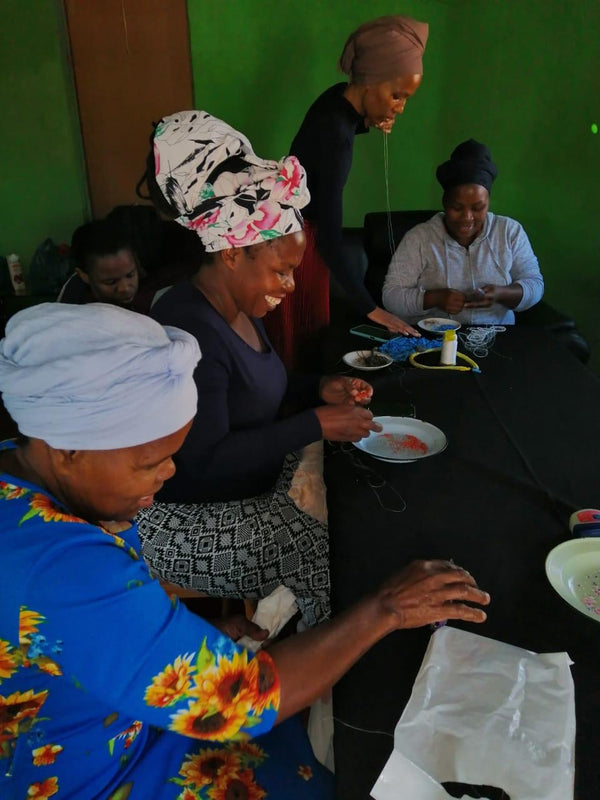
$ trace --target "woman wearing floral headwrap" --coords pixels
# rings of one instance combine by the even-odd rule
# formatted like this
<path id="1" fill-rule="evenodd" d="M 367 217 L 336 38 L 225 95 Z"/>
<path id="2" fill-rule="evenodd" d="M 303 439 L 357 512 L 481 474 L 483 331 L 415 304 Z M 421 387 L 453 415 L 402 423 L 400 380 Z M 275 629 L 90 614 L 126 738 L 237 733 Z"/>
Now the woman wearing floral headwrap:
<path id="1" fill-rule="evenodd" d="M 285 300 L 265 324 L 274 346 L 288 367 L 304 363 L 303 347 L 317 331 L 329 323 L 329 269 L 338 280 L 358 312 L 393 332 L 419 336 L 418 332 L 393 314 L 377 306 L 359 277 L 350 271 L 344 257 L 342 241 L 343 207 L 343 192 L 351 167 L 355 136 L 366 133 L 373 127 L 390 134 L 397 114 L 403 114 L 407 100 L 419 89 L 423 71 L 422 58 L 428 35 L 428 25 L 403 16 L 387 16 L 365 23 L 350 35 L 344 47 L 339 63 L 341 70 L 350 77 L 349 83 L 339 83 L 326 90 L 310 107 L 291 146 L 291 151 L 305 167 L 311 199 L 305 210 L 307 245 L 294 296 Z"/>
<path id="2" fill-rule="evenodd" d="M 357 440 L 379 428 L 361 403 L 370 398 L 373 390 L 365 381 L 343 377 L 289 377 L 266 335 L 262 319 L 294 290 L 295 269 L 301 261 L 306 241 L 300 209 L 309 201 L 304 170 L 294 156 L 278 162 L 258 158 L 244 135 L 203 111 L 186 111 L 164 118 L 156 128 L 148 181 L 154 201 L 181 224 L 199 234 L 207 254 L 193 279 L 172 288 L 153 306 L 152 315 L 161 323 L 180 327 L 197 337 L 203 356 L 195 374 L 199 392 L 199 409 L 191 431 L 176 460 L 177 472 L 152 507 L 140 512 L 139 523 L 145 556 L 154 572 L 170 582 L 218 596 L 249 597 L 264 596 L 283 583 L 294 592 L 306 623 L 311 625 L 329 615 L 328 531 L 324 522 L 298 509 L 288 492 L 298 461 L 297 450 L 325 438 L 342 441 Z M 283 403 L 296 409 L 290 416 L 280 414 Z"/>

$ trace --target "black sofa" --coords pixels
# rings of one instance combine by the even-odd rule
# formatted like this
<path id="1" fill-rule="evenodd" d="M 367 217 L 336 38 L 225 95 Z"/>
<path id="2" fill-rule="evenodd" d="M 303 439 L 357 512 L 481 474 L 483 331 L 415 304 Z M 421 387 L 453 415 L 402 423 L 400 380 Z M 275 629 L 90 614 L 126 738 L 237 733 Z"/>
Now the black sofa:
<path id="1" fill-rule="evenodd" d="M 416 225 L 426 221 L 435 214 L 436 210 L 411 210 L 407 211 L 375 212 L 366 214 L 363 228 L 344 228 L 344 254 L 348 268 L 364 278 L 365 285 L 377 303 L 381 304 L 382 288 L 392 254 L 393 244 L 397 247 L 405 233 Z M 537 325 L 545 328 L 577 357 L 585 365 L 590 359 L 590 348 L 577 329 L 574 320 L 565 315 L 543 300 L 530 309 L 516 314 L 516 324 Z M 330 282 L 331 301 L 331 319 L 333 327 L 346 329 L 365 320 L 360 318 L 333 275 Z"/>

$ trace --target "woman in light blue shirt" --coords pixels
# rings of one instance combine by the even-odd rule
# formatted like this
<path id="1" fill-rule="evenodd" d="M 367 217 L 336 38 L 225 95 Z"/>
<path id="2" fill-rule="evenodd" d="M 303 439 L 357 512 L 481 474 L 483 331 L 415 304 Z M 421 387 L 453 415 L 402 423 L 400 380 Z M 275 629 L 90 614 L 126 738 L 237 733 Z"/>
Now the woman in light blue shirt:
<path id="1" fill-rule="evenodd" d="M 383 288 L 383 303 L 386 309 L 414 323 L 427 316 L 448 317 L 467 324 L 515 324 L 514 311 L 522 311 L 536 304 L 543 296 L 544 284 L 536 257 L 525 232 L 518 222 L 508 217 L 496 215 L 489 211 L 490 189 L 498 171 L 486 146 L 471 139 L 457 146 L 448 161 L 437 167 L 436 176 L 444 190 L 443 201 L 444 211 L 435 215 L 427 222 L 416 226 L 405 235 L 392 258 Z"/>

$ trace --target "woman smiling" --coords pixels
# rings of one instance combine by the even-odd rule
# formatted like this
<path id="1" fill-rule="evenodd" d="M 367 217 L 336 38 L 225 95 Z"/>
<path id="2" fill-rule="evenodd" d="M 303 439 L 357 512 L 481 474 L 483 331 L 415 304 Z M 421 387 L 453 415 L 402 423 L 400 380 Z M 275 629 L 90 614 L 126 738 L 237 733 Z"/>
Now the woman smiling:
<path id="1" fill-rule="evenodd" d="M 188 437 L 176 459 L 178 473 L 158 496 L 156 504 L 140 513 L 139 522 L 144 551 L 153 571 L 166 581 L 217 596 L 250 597 L 265 596 L 282 583 L 294 591 L 307 625 L 327 618 L 329 611 L 328 531 L 325 523 L 297 508 L 289 492 L 302 447 L 321 440 L 356 441 L 378 428 L 370 412 L 356 401 L 368 402 L 373 391 L 365 381 L 345 377 L 289 376 L 265 333 L 263 318 L 294 292 L 296 272 L 307 244 L 300 210 L 309 200 L 304 170 L 294 156 L 276 162 L 257 157 L 245 135 L 204 111 L 186 111 L 164 118 L 156 128 L 147 179 L 156 206 L 199 235 L 206 252 L 193 279 L 172 288 L 154 306 L 151 313 L 159 322 L 184 328 L 198 340 L 203 356 L 195 374 L 199 392 L 199 411 Z"/>
<path id="2" fill-rule="evenodd" d="M 527 310 L 541 299 L 545 287 L 537 260 L 523 227 L 511 218 L 494 214 L 489 210 L 491 186 L 498 172 L 487 146 L 472 139 L 458 144 L 448 160 L 437 168 L 436 176 L 444 191 L 442 200 L 444 211 L 410 230 L 401 241 L 391 261 L 383 288 L 383 303 L 391 312 L 400 313 L 415 322 L 425 316 L 450 317 L 466 324 L 514 324 L 515 312 Z"/>

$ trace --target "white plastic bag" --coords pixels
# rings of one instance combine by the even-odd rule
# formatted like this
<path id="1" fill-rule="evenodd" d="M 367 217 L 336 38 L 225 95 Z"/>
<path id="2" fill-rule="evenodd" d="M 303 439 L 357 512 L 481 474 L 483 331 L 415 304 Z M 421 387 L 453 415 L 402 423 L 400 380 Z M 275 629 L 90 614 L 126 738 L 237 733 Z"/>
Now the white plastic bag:
<path id="1" fill-rule="evenodd" d="M 566 653 L 540 655 L 451 627 L 443 627 L 433 635 L 414 685 L 411 697 L 395 729 L 394 750 L 372 791 L 374 800 L 397 800 L 400 796 L 416 800 L 446 800 L 452 796 L 440 784 L 450 782 L 501 788 L 511 800 L 573 800 L 575 719 L 574 688 L 570 670 L 571 661 Z"/>

